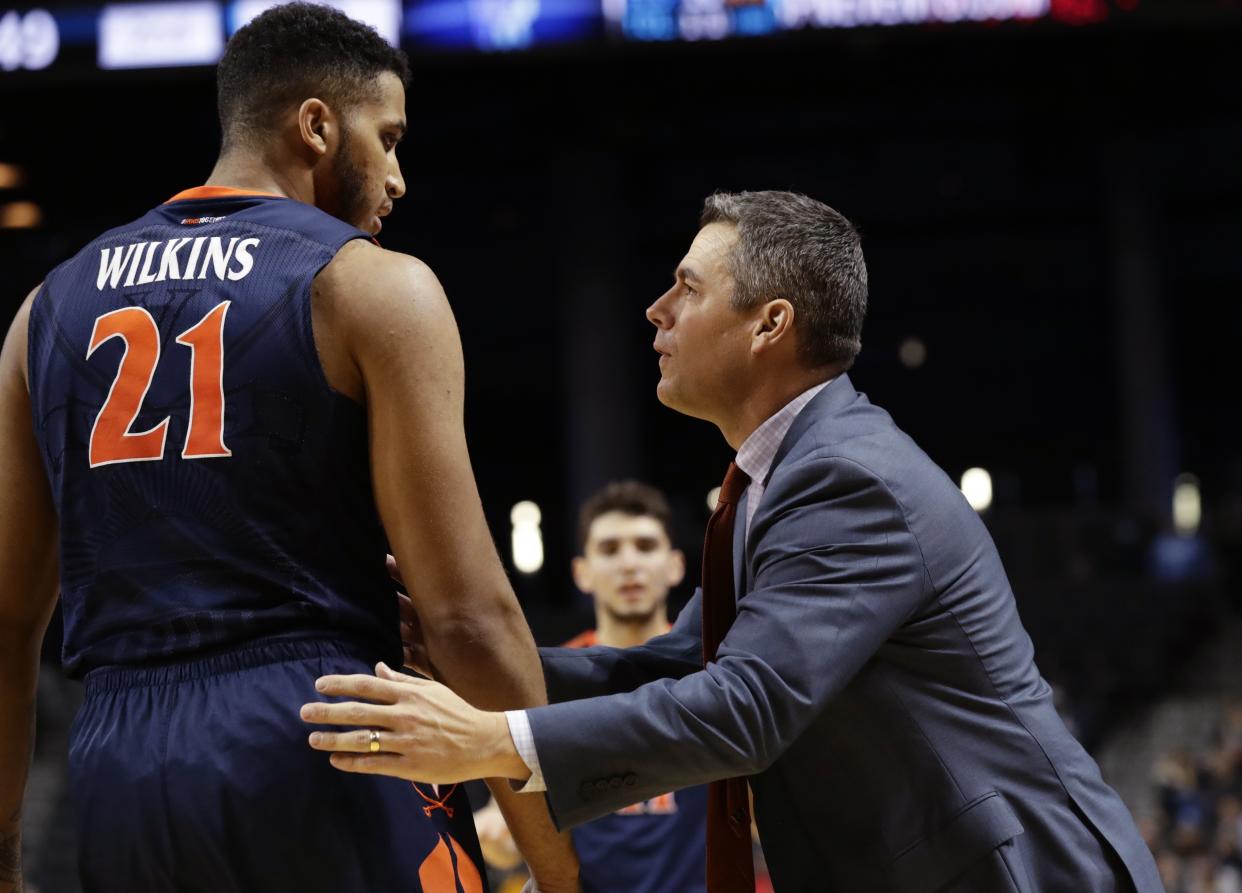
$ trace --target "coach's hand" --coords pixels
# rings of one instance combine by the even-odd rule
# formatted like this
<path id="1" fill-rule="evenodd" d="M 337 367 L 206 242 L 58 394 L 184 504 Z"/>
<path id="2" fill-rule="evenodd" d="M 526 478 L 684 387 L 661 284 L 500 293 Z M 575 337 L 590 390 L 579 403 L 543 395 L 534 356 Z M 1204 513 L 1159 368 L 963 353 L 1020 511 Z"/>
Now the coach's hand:
<path id="1" fill-rule="evenodd" d="M 531 774 L 514 747 L 504 714 L 477 710 L 442 684 L 403 675 L 381 663 L 376 666 L 376 675 L 334 675 L 318 678 L 316 688 L 321 695 L 354 699 L 338 703 L 314 702 L 302 706 L 300 717 L 309 724 L 354 727 L 348 731 L 314 731 L 308 739 L 312 748 L 329 752 L 332 765 L 342 771 L 384 775 L 427 783 L 446 784 L 481 778 L 505 778 L 524 780 Z"/>

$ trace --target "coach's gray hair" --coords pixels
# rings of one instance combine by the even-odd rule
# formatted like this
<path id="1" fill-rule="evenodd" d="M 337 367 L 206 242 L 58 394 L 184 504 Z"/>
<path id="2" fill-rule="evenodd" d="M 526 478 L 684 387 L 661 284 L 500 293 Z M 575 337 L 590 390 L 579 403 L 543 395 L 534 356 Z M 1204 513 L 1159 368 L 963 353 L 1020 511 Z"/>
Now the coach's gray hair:
<path id="1" fill-rule="evenodd" d="M 805 195 L 781 191 L 717 193 L 706 199 L 699 226 L 720 222 L 735 224 L 739 236 L 728 262 L 735 286 L 731 304 L 737 310 L 750 309 L 763 302 L 784 297 L 793 305 L 800 357 L 810 366 L 838 365 L 848 369 L 861 348 L 861 333 L 867 305 L 867 274 L 858 233 L 851 223 L 834 209 Z"/>

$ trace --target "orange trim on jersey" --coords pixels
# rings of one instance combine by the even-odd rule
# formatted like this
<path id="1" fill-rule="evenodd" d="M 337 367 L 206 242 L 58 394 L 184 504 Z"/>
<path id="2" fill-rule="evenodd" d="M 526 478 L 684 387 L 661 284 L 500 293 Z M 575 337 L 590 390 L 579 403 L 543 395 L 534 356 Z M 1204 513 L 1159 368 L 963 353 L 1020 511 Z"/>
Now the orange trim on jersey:
<path id="1" fill-rule="evenodd" d="M 583 632 L 566 642 L 562 647 L 573 648 L 581 648 L 592 647 L 598 644 L 597 631 L 592 628 Z"/>
<path id="2" fill-rule="evenodd" d="M 180 192 L 168 199 L 166 203 L 192 199 L 202 199 L 245 196 L 258 196 L 267 197 L 286 198 L 288 197 L 273 193 L 254 190 L 247 190 L 230 187 L 216 186 L 198 186 Z"/>
<path id="3" fill-rule="evenodd" d="M 561 647 L 572 648 L 584 648 L 593 647 L 599 644 L 597 631 L 593 629 L 588 629 L 564 643 Z M 671 625 L 666 624 L 664 631 L 666 633 L 671 629 Z"/>

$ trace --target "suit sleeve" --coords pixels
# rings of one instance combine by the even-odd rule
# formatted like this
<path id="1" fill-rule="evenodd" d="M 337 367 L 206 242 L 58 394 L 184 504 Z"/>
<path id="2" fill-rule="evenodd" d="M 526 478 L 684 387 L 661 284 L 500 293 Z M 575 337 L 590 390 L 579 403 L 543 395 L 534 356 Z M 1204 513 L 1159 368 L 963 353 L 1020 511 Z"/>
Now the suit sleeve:
<path id="1" fill-rule="evenodd" d="M 838 456 L 811 456 L 773 477 L 751 532 L 753 587 L 739 603 L 739 614 L 712 665 L 680 679 L 657 679 L 629 693 L 533 709 L 529 712 L 536 746 L 547 783 L 549 803 L 559 827 L 570 827 L 666 791 L 764 770 L 789 747 L 880 646 L 932 594 L 928 574 L 902 508 L 884 482 L 862 465 Z"/>
<path id="2" fill-rule="evenodd" d="M 540 653 L 550 702 L 554 703 L 628 692 L 646 683 L 663 678 L 681 678 L 702 668 L 701 624 L 701 593 L 697 588 L 695 594 L 679 614 L 673 627 L 667 634 L 654 638 L 640 646 L 622 649 L 601 646 L 588 648 L 541 648 Z"/>

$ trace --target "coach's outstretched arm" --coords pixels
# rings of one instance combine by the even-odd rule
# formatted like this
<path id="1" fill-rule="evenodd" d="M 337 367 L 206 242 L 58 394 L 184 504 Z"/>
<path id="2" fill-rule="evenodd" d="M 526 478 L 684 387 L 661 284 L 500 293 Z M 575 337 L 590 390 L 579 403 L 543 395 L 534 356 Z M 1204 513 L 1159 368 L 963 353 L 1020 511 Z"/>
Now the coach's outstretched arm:
<path id="1" fill-rule="evenodd" d="M 428 657 L 443 681 L 473 705 L 493 711 L 547 703 L 544 682 L 535 644 L 495 548 L 484 515 L 468 455 L 463 422 L 464 369 L 459 333 L 443 289 L 431 270 L 418 260 L 359 241 L 346 246 L 316 280 L 312 309 L 318 347 L 330 382 L 338 389 L 366 401 L 375 498 L 394 552 L 405 574 L 424 634 Z M 569 838 L 555 831 L 542 798 L 517 797 L 505 781 L 491 786 L 543 893 L 577 888 L 577 864 Z M 501 715 L 496 734 L 508 734 Z"/>
<path id="2" fill-rule="evenodd" d="M 772 505 L 794 507 L 754 518 L 754 580 L 714 661 L 704 669 L 677 679 L 656 680 L 627 693 L 551 705 L 530 712 L 529 718 L 548 797 L 560 827 L 571 827 L 668 790 L 764 771 L 793 744 L 875 652 L 934 592 L 917 542 L 905 521 L 904 510 L 882 479 L 858 462 L 825 451 L 797 461 L 769 481 Z M 328 740 L 327 746 L 360 770 L 441 783 L 458 782 L 480 767 L 521 780 L 530 777 L 511 743 L 492 734 L 494 718 L 477 712 L 441 684 L 381 672 L 382 678 L 328 675 L 316 683 L 322 693 L 374 701 L 367 715 L 374 721 L 403 731 L 401 757 L 370 766 L 349 732 Z M 625 784 L 594 784 L 609 777 L 630 779 Z M 332 705 L 344 716 L 358 705 Z M 590 797 L 581 792 L 587 783 L 595 789 Z"/>
<path id="3" fill-rule="evenodd" d="M 57 595 L 56 518 L 33 431 L 25 368 L 27 325 L 33 292 L 20 309 L 0 351 L 0 893 L 21 891 L 21 807 L 33 741 L 34 706 L 41 644 Z"/>
<path id="4" fill-rule="evenodd" d="M 640 645 L 623 648 L 596 646 L 587 648 L 545 647 L 539 649 L 550 703 L 558 703 L 629 692 L 649 682 L 661 679 L 678 679 L 702 669 L 701 590 L 696 588 L 694 595 L 678 615 L 671 630 Z"/>

